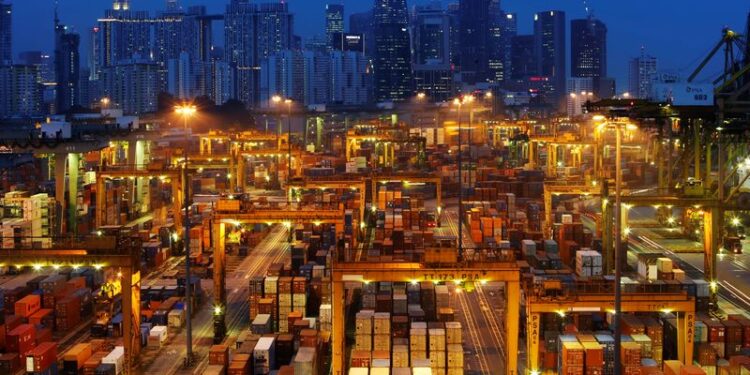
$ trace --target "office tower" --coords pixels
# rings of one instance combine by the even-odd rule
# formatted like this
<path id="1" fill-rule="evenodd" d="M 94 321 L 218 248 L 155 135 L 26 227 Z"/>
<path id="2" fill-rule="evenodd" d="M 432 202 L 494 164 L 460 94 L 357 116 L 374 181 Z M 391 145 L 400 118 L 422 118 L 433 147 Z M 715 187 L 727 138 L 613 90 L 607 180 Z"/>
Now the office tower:
<path id="1" fill-rule="evenodd" d="M 447 5 L 446 12 L 450 19 L 450 44 L 451 63 L 456 66 L 460 65 L 461 42 L 460 13 L 460 7 L 459 3 L 451 3 Z"/>
<path id="2" fill-rule="evenodd" d="M 327 4 L 326 7 L 325 17 L 326 19 L 326 36 L 328 41 L 329 49 L 332 49 L 334 44 L 334 33 L 344 33 L 344 6 L 339 4 Z"/>
<path id="3" fill-rule="evenodd" d="M 333 51 L 331 54 L 330 72 L 331 88 L 331 94 L 330 101 L 334 104 L 349 106 L 361 106 L 371 103 L 371 85 L 372 75 L 369 68 L 369 62 L 366 56 L 362 53 L 351 51 Z"/>
<path id="4" fill-rule="evenodd" d="M 536 13 L 534 17 L 534 43 L 537 66 L 537 74 L 544 77 L 548 77 L 552 85 L 553 92 L 549 95 L 550 102 L 548 104 L 558 107 L 564 103 L 562 99 L 566 91 L 566 63 L 565 28 L 566 24 L 565 19 L 565 13 L 561 11 L 546 11 L 544 12 Z"/>
<path id="5" fill-rule="evenodd" d="M 13 65 L 7 64 L 5 65 L 0 65 L 0 117 L 5 118 L 15 116 L 38 116 L 42 115 L 43 89 L 41 82 L 40 65 L 34 64 L 17 64 Z"/>
<path id="6" fill-rule="evenodd" d="M 89 80 L 95 81 L 99 79 L 99 75 L 101 70 L 100 62 L 101 63 L 100 57 L 101 55 L 101 29 L 98 27 L 94 27 L 90 30 L 89 37 L 89 53 L 88 58 L 89 76 Z"/>
<path id="7" fill-rule="evenodd" d="M 534 47 L 534 35 L 517 35 L 511 39 L 511 79 L 522 79 L 537 75 L 537 65 Z"/>
<path id="8" fill-rule="evenodd" d="M 584 19 L 571 20 L 571 77 L 607 77 L 607 28 L 601 21 L 591 17 Z"/>
<path id="9" fill-rule="evenodd" d="M 55 37 L 55 76 L 57 84 L 56 87 L 56 113 L 65 113 L 72 107 L 78 103 L 79 96 L 80 72 L 80 58 L 79 54 L 80 36 L 75 33 L 70 33 L 65 25 L 61 25 L 55 11 L 54 27 Z"/>
<path id="10" fill-rule="evenodd" d="M 656 58 L 645 53 L 645 49 L 641 47 L 641 55 L 638 57 L 631 60 L 629 64 L 629 93 L 631 97 L 646 99 L 650 97 L 653 80 L 655 79 L 657 71 L 658 62 Z"/>
<path id="11" fill-rule="evenodd" d="M 355 34 L 359 34 L 363 36 L 365 45 L 365 54 L 369 57 L 374 56 L 375 46 L 373 10 L 368 12 L 356 13 L 349 16 L 349 32 Z"/>
<path id="12" fill-rule="evenodd" d="M 182 51 L 177 59 L 170 59 L 167 64 L 167 91 L 176 98 L 183 99 L 191 99 L 197 96 L 196 89 L 196 76 L 193 67 L 194 63 L 190 56 L 187 52 Z"/>
<path id="13" fill-rule="evenodd" d="M 293 50 L 283 50 L 275 53 L 262 60 L 260 67 L 260 105 L 267 108 L 273 106 L 272 98 L 277 95 L 284 98 L 288 98 L 298 103 L 304 102 L 304 57 L 301 51 Z"/>
<path id="14" fill-rule="evenodd" d="M 0 65 L 9 64 L 12 62 L 12 4 L 3 2 L 4 0 L 0 0 Z"/>
<path id="15" fill-rule="evenodd" d="M 406 0 L 375 0 L 374 12 L 375 56 L 374 62 L 375 76 L 375 99 L 380 102 L 405 100 L 412 96 L 411 67 L 411 57 L 410 40 L 408 28 L 408 16 Z"/>
<path id="16" fill-rule="evenodd" d="M 128 60 L 138 56 L 142 58 L 149 57 L 151 53 L 151 25 L 152 21 L 147 11 L 132 11 L 128 1 L 115 1 L 112 8 L 105 11 L 105 16 L 98 20 L 101 35 L 99 39 L 100 48 L 99 65 L 100 69 L 117 64 L 120 60 Z"/>
<path id="17" fill-rule="evenodd" d="M 466 83 L 472 84 L 480 82 L 502 80 L 503 73 L 502 60 L 500 15 L 499 0 L 461 0 L 458 9 L 460 49 L 458 59 L 462 75 L 462 80 Z"/>
<path id="18" fill-rule="evenodd" d="M 431 101 L 440 101 L 447 100 L 452 93 L 451 42 L 451 16 L 443 10 L 439 2 L 435 2 L 425 6 L 417 6 L 414 11 L 412 33 L 413 37 L 414 65 L 414 79 L 416 91 L 427 95 Z"/>
<path id="19" fill-rule="evenodd" d="M 328 52 L 316 51 L 308 51 L 303 51 L 304 65 L 304 106 L 317 105 L 324 105 L 329 103 L 331 95 L 331 83 L 335 81 L 330 75 L 332 54 Z"/>
<path id="20" fill-rule="evenodd" d="M 159 65 L 147 59 L 132 59 L 130 60 L 122 60 L 115 65 L 104 68 L 101 75 L 103 95 L 109 98 L 111 102 L 110 106 L 122 109 L 125 114 L 139 115 L 156 112 L 159 90 Z"/>
<path id="21" fill-rule="evenodd" d="M 567 115 L 570 117 L 575 117 L 583 114 L 583 105 L 588 101 L 593 101 L 595 97 L 594 92 L 594 77 L 573 77 L 568 80 L 567 86 L 568 94 L 566 99 L 567 103 Z"/>
<path id="22" fill-rule="evenodd" d="M 502 31 L 501 38 L 501 47 L 503 59 L 503 66 L 504 80 L 511 79 L 513 70 L 512 63 L 512 43 L 513 39 L 517 34 L 517 16 L 513 13 L 507 13 L 501 12 L 500 17 L 500 22 Z"/>
<path id="23" fill-rule="evenodd" d="M 333 36 L 333 50 L 344 51 L 352 51 L 356 52 L 365 53 L 366 49 L 366 42 L 362 34 L 348 33 L 335 33 Z"/>
<path id="24" fill-rule="evenodd" d="M 233 0 L 227 6 L 225 14 L 225 59 L 235 70 L 235 90 L 236 98 L 249 106 L 256 105 L 260 99 L 259 92 L 259 74 L 260 62 L 274 53 L 292 48 L 294 44 L 293 25 L 293 16 L 288 12 L 287 3 L 272 3 L 252 4 L 245 0 Z"/>

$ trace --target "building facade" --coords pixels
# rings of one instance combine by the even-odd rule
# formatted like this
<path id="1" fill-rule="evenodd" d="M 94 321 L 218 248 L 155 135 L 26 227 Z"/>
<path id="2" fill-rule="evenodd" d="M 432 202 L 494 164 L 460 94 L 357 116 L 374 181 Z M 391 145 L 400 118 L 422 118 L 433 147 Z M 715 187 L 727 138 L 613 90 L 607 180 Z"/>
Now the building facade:
<path id="1" fill-rule="evenodd" d="M 592 77 L 607 77 L 607 29 L 604 23 L 597 19 L 590 17 L 585 19 L 577 19 L 571 21 L 571 77 L 579 78 Z"/>
<path id="2" fill-rule="evenodd" d="M 3 0 L 0 0 L 0 65 L 11 64 L 12 62 L 12 4 L 7 3 Z"/>
<path id="3" fill-rule="evenodd" d="M 648 99 L 651 94 L 653 81 L 656 78 L 658 66 L 658 62 L 656 58 L 646 54 L 644 49 L 641 49 L 641 55 L 638 57 L 631 60 L 629 64 L 629 85 L 628 89 L 631 97 L 643 99 Z"/>
<path id="4" fill-rule="evenodd" d="M 158 103 L 159 85 L 158 79 L 160 73 L 158 64 L 152 61 L 143 59 L 133 59 L 129 60 L 123 60 L 116 65 L 105 68 L 102 72 L 103 94 L 109 98 L 113 107 L 122 109 L 125 114 L 131 115 L 137 115 L 156 112 Z"/>
<path id="5" fill-rule="evenodd" d="M 566 28 L 565 13 L 561 11 L 547 11 L 536 13 L 534 17 L 534 39 L 535 57 L 537 65 L 537 74 L 541 76 L 548 77 L 552 85 L 553 92 L 547 97 L 551 100 L 550 104 L 556 107 L 560 107 L 564 102 L 563 98 L 566 92 Z"/>
<path id="6" fill-rule="evenodd" d="M 56 113 L 64 113 L 77 104 L 80 97 L 79 89 L 80 81 L 80 57 L 79 53 L 80 39 L 79 35 L 68 31 L 67 26 L 60 24 L 59 20 L 55 14 L 54 26 L 55 36 L 55 59 L 56 97 Z"/>
<path id="7" fill-rule="evenodd" d="M 334 34 L 344 32 L 344 6 L 339 4 L 327 4 L 325 12 L 326 26 L 326 37 L 328 42 L 329 50 L 333 48 L 334 44 Z"/>
<path id="8" fill-rule="evenodd" d="M 411 71 L 411 50 L 406 0 L 376 0 L 373 12 L 375 45 L 374 63 L 375 83 L 375 99 L 379 102 L 398 102 L 406 100 L 413 95 Z"/>

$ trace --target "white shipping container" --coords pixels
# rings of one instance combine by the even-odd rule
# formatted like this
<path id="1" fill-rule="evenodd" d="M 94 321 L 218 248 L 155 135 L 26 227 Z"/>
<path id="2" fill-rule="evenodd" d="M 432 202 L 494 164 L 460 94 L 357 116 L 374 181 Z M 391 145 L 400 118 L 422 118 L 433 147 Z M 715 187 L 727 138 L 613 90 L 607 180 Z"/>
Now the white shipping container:
<path id="1" fill-rule="evenodd" d="M 275 367 L 274 360 L 275 355 L 274 348 L 274 337 L 261 337 L 255 347 L 253 352 L 254 362 L 254 374 L 269 374 L 271 370 Z"/>
<path id="2" fill-rule="evenodd" d="M 391 334 L 391 321 L 389 313 L 374 313 L 374 332 L 377 336 L 377 334 Z"/>
<path id="3" fill-rule="evenodd" d="M 120 375 L 124 370 L 124 354 L 125 354 L 123 346 L 116 346 L 109 354 L 102 359 L 101 363 L 106 364 L 115 364 L 115 374 Z"/>
<path id="4" fill-rule="evenodd" d="M 368 334 L 355 334 L 355 349 L 360 350 L 372 351 L 372 335 Z"/>
<path id="5" fill-rule="evenodd" d="M 391 349 L 391 334 L 377 334 L 373 336 L 373 350 L 377 350 L 390 351 Z"/>
<path id="6" fill-rule="evenodd" d="M 408 346 L 404 345 L 393 345 L 392 350 L 392 362 L 393 367 L 409 367 L 409 350 Z"/>
<path id="7" fill-rule="evenodd" d="M 350 368 L 348 374 L 349 375 L 369 375 L 369 369 L 367 368 L 358 367 L 356 368 Z"/>
<path id="8" fill-rule="evenodd" d="M 429 367 L 429 361 L 427 353 L 427 351 L 419 351 L 411 350 L 410 355 L 410 359 L 412 366 L 412 367 L 416 367 L 415 363 L 422 363 L 421 367 Z M 418 362 L 420 361 L 427 361 L 425 362 Z"/>
<path id="9" fill-rule="evenodd" d="M 411 351 L 427 351 L 427 334 L 426 329 L 418 328 L 412 328 L 410 331 L 410 347 Z"/>
<path id="10" fill-rule="evenodd" d="M 276 276 L 267 276 L 264 281 L 264 292 L 266 296 L 270 295 L 272 296 L 277 294 L 278 288 L 278 279 L 280 279 Z"/>
<path id="11" fill-rule="evenodd" d="M 429 346 L 430 356 L 435 351 L 445 351 L 446 347 L 446 341 L 445 330 L 441 328 L 434 328 L 429 330 Z"/>
<path id="12" fill-rule="evenodd" d="M 417 367 L 413 365 L 412 370 L 412 375 L 432 375 L 432 371 L 430 367 Z"/>
<path id="13" fill-rule="evenodd" d="M 315 375 L 317 374 L 316 353 L 315 348 L 305 347 L 300 347 L 297 353 L 294 358 L 293 362 L 294 372 L 296 374 L 306 374 Z"/>
<path id="14" fill-rule="evenodd" d="M 373 370 L 378 369 L 387 371 L 384 373 L 387 374 L 390 367 L 390 360 L 388 359 L 374 359 L 372 360 L 371 369 L 371 374 L 374 374 Z M 381 373 L 383 372 L 378 372 Z"/>
<path id="15" fill-rule="evenodd" d="M 169 327 L 174 328 L 181 328 L 185 317 L 185 311 L 181 309 L 174 309 L 169 312 L 168 317 L 168 323 Z"/>
<path id="16" fill-rule="evenodd" d="M 446 368 L 446 353 L 443 349 L 443 351 L 430 351 L 429 355 L 430 363 L 430 367 L 434 369 Z"/>
<path id="17" fill-rule="evenodd" d="M 372 334 L 373 330 L 373 324 L 374 312 L 370 310 L 363 310 L 356 314 L 355 321 L 355 330 L 356 334 Z"/>

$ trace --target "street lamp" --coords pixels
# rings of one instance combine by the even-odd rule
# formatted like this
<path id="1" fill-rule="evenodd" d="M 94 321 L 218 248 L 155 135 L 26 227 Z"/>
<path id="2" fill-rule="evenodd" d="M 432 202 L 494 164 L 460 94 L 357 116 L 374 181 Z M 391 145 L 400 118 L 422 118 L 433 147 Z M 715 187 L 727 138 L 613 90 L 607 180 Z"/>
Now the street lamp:
<path id="1" fill-rule="evenodd" d="M 190 206 L 188 172 L 188 146 L 189 142 L 188 127 L 188 120 L 197 113 L 197 108 L 193 105 L 183 104 L 175 108 L 175 112 L 183 118 L 183 122 L 185 134 L 184 159 L 185 163 L 183 169 L 183 180 L 184 186 L 183 191 L 184 209 L 185 211 L 183 219 L 184 225 L 184 239 L 186 279 L 185 294 L 186 316 L 186 330 L 187 352 L 185 360 L 185 366 L 189 367 L 193 365 L 192 335 L 192 325 L 191 316 L 192 312 L 191 299 L 191 290 L 192 284 L 190 266 L 190 221 L 189 208 Z"/>
<path id="2" fill-rule="evenodd" d="M 463 233 L 462 208 L 463 198 L 462 161 L 461 114 L 462 105 L 473 102 L 474 97 L 469 95 L 462 98 L 455 98 L 453 101 L 453 105 L 457 107 L 458 137 L 458 151 L 457 155 L 458 173 L 459 184 L 458 201 L 458 252 L 459 256 L 463 256 Z"/>
<path id="3" fill-rule="evenodd" d="M 615 272 L 615 294 L 613 323 L 614 327 L 614 347 L 615 354 L 614 361 L 616 364 L 621 363 L 621 317 L 622 313 L 621 306 L 621 288 L 622 266 L 622 237 L 623 233 L 621 212 L 622 208 L 621 197 L 622 174 L 621 157 L 621 141 L 623 128 L 629 130 L 634 130 L 638 128 L 635 125 L 621 122 L 609 122 L 602 116 L 595 116 L 594 120 L 599 123 L 596 128 L 598 133 L 606 129 L 614 129 L 616 132 L 616 155 L 615 208 L 615 248 L 614 252 Z M 616 365 L 615 372 L 616 375 L 621 375 L 621 369 Z"/>
<path id="4" fill-rule="evenodd" d="M 285 99 L 284 102 L 287 107 L 287 119 L 288 137 L 287 141 L 288 147 L 288 158 L 287 163 L 288 169 L 286 181 L 287 186 L 289 186 L 291 178 L 292 169 L 291 164 L 292 159 L 291 154 L 291 106 L 293 102 L 291 99 Z M 290 198 L 287 193 L 287 207 L 291 206 L 290 205 Z"/>
<path id="5" fill-rule="evenodd" d="M 277 123 L 276 128 L 276 138 L 277 150 L 281 149 L 280 148 L 280 144 L 281 122 L 281 117 L 277 109 L 276 118 Z M 275 95 L 271 98 L 272 106 L 278 106 L 283 100 L 280 95 Z M 279 156 L 277 155 L 275 156 L 276 166 L 276 177 L 275 182 L 280 184 L 279 179 Z"/>
<path id="6" fill-rule="evenodd" d="M 107 109 L 109 104 L 110 104 L 110 100 L 108 97 L 104 97 L 100 99 L 100 102 L 102 106 L 102 109 Z"/>

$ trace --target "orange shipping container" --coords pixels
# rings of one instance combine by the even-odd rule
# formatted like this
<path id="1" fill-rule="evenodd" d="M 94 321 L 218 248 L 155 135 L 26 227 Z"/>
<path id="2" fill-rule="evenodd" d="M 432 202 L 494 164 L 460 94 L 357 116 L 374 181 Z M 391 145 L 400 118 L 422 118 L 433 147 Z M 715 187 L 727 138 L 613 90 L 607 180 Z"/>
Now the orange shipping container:
<path id="1" fill-rule="evenodd" d="M 16 302 L 14 307 L 15 315 L 27 318 L 37 311 L 41 308 L 41 299 L 39 295 L 29 295 Z"/>
<path id="2" fill-rule="evenodd" d="M 29 324 L 36 325 L 42 324 L 42 320 L 49 315 L 52 315 L 53 311 L 52 309 L 39 309 L 39 310 L 30 316 L 29 317 Z"/>
<path id="3" fill-rule="evenodd" d="M 680 375 L 681 373 L 682 364 L 680 361 L 672 360 L 667 360 L 663 362 L 664 375 Z"/>
<path id="4" fill-rule="evenodd" d="M 687 365 L 682 367 L 680 371 L 680 375 L 706 375 L 706 373 L 703 369 L 698 366 L 694 365 Z"/>
<path id="5" fill-rule="evenodd" d="M 63 358 L 64 362 L 77 362 L 77 368 L 81 369 L 86 361 L 92 356 L 92 347 L 90 343 L 81 343 L 76 345 L 66 352 Z"/>
<path id="6" fill-rule="evenodd" d="M 65 288 L 71 291 L 71 292 L 78 289 L 85 288 L 86 288 L 86 281 L 85 277 L 77 277 L 69 280 L 66 284 L 67 284 L 67 288 Z"/>

